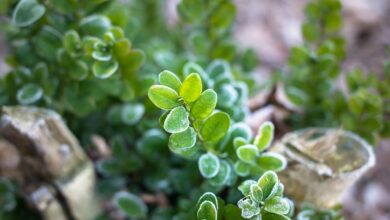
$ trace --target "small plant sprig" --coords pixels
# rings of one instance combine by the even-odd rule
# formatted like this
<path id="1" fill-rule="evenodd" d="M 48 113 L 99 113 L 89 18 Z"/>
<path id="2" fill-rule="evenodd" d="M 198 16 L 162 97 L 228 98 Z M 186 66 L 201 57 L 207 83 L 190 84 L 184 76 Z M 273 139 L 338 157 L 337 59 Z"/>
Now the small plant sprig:
<path id="1" fill-rule="evenodd" d="M 170 133 L 168 144 L 170 150 L 179 155 L 189 158 L 196 158 L 198 161 L 198 167 L 201 174 L 204 178 L 208 179 L 211 184 L 216 186 L 229 185 L 234 183 L 235 176 L 242 176 L 255 175 L 270 170 L 281 171 L 286 165 L 286 160 L 281 156 L 274 153 L 263 153 L 272 141 L 274 129 L 273 125 L 269 122 L 262 125 L 257 136 L 253 138 L 250 129 L 241 123 L 231 125 L 230 116 L 226 113 L 215 109 L 217 102 L 217 95 L 214 90 L 208 89 L 202 92 L 203 85 L 200 75 L 196 73 L 189 74 L 182 82 L 176 75 L 168 71 L 162 71 L 159 76 L 160 85 L 153 85 L 149 90 L 148 95 L 151 101 L 158 107 L 167 111 L 160 117 L 160 123 L 166 132 Z"/>
<path id="2" fill-rule="evenodd" d="M 294 210 L 294 206 L 291 200 L 283 197 L 284 185 L 279 181 L 275 172 L 271 171 L 267 171 L 260 177 L 258 181 L 250 180 L 244 181 L 238 188 L 245 197 L 241 199 L 237 202 L 238 207 L 232 204 L 226 205 L 211 192 L 204 193 L 199 199 L 196 208 L 196 215 L 198 220 L 223 220 L 221 219 L 232 220 L 248 219 L 255 220 L 265 219 L 280 220 L 288 220 L 292 217 Z"/>

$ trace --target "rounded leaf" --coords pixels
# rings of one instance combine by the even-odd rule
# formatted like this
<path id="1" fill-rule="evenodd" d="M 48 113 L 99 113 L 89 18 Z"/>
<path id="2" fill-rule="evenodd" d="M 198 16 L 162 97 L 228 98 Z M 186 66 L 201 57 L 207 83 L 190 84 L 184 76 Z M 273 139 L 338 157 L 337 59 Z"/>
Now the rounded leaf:
<path id="1" fill-rule="evenodd" d="M 273 139 L 274 135 L 274 125 L 270 122 L 266 122 L 262 124 L 259 129 L 258 134 L 255 138 L 254 144 L 258 147 L 259 151 L 262 151 L 268 147 L 269 147 Z"/>
<path id="2" fill-rule="evenodd" d="M 230 126 L 230 118 L 228 114 L 224 112 L 217 112 L 207 118 L 202 127 L 200 131 L 202 137 L 204 141 L 208 141 L 213 142 L 217 141 L 224 137 L 228 131 Z"/>
<path id="3" fill-rule="evenodd" d="M 256 186 L 257 182 L 253 180 L 246 180 L 240 184 L 238 188 L 239 191 L 246 197 L 250 195 L 251 191 L 251 186 L 255 184 Z"/>
<path id="4" fill-rule="evenodd" d="M 196 73 L 193 73 L 188 76 L 185 79 L 180 87 L 179 93 L 185 102 L 192 102 L 198 99 L 201 94 L 202 90 L 202 81 L 200 75 Z"/>
<path id="5" fill-rule="evenodd" d="M 210 184 L 214 186 L 221 186 L 227 183 L 229 179 L 230 174 L 231 176 L 232 169 L 228 162 L 227 162 L 223 160 L 223 161 L 220 162 L 220 168 L 218 174 L 214 177 L 209 180 Z"/>
<path id="6" fill-rule="evenodd" d="M 203 119 L 210 115 L 214 110 L 216 106 L 217 102 L 217 94 L 211 89 L 206 89 L 196 101 L 191 108 L 191 115 L 198 120 Z"/>
<path id="7" fill-rule="evenodd" d="M 259 166 L 264 170 L 271 170 L 277 172 L 282 170 L 285 169 L 286 165 L 287 165 L 287 161 L 282 155 L 270 152 L 269 152 L 262 154 L 258 159 L 257 157 L 256 164 Z"/>
<path id="8" fill-rule="evenodd" d="M 288 214 L 290 210 L 290 205 L 288 201 L 288 200 L 285 199 L 278 196 L 276 196 L 265 202 L 264 209 L 269 212 L 282 215 Z"/>
<path id="9" fill-rule="evenodd" d="M 260 187 L 256 184 L 252 184 L 250 187 L 250 197 L 257 202 L 261 202 L 263 198 L 263 193 Z"/>
<path id="10" fill-rule="evenodd" d="M 139 122 L 141 119 L 144 113 L 145 109 L 143 105 L 141 104 L 127 104 L 122 107 L 121 114 L 122 122 L 127 125 L 133 125 Z"/>
<path id="11" fill-rule="evenodd" d="M 82 19 L 80 23 L 80 29 L 84 35 L 90 35 L 94 36 L 101 37 L 105 34 L 104 33 L 108 31 L 111 26 L 111 22 L 106 16 L 100 15 L 92 15 Z"/>
<path id="12" fill-rule="evenodd" d="M 164 122 L 164 126 L 163 126 L 166 131 L 170 133 L 179 133 L 185 131 L 189 126 L 188 112 L 186 110 L 182 105 L 171 110 L 167 116 Z"/>
<path id="13" fill-rule="evenodd" d="M 73 63 L 75 64 L 69 69 L 69 74 L 71 78 L 77 80 L 81 80 L 85 79 L 88 75 L 88 65 L 84 62 L 81 60 L 77 60 Z"/>
<path id="14" fill-rule="evenodd" d="M 209 201 L 213 203 L 218 210 L 218 200 L 214 193 L 210 192 L 207 192 L 205 193 L 199 198 L 197 203 L 197 207 L 199 207 L 199 205 L 205 201 Z"/>
<path id="15" fill-rule="evenodd" d="M 197 219 L 200 220 L 217 220 L 217 210 L 215 206 L 212 202 L 208 201 L 205 201 L 201 203 L 197 212 Z"/>
<path id="16" fill-rule="evenodd" d="M 258 186 L 262 189 L 264 198 L 267 199 L 268 197 L 271 193 L 275 185 L 278 184 L 279 181 L 277 176 L 275 172 L 271 171 L 267 171 L 261 176 L 258 182 Z"/>
<path id="17" fill-rule="evenodd" d="M 219 171 L 220 167 L 220 161 L 216 155 L 210 153 L 206 153 L 201 156 L 198 161 L 198 165 L 201 175 L 206 178 L 211 178 L 217 175 Z"/>
<path id="18" fill-rule="evenodd" d="M 67 52 L 72 54 L 73 53 L 77 52 L 78 49 L 81 49 L 81 42 L 80 38 L 78 34 L 75 30 L 68 30 L 70 31 L 66 32 L 63 38 L 63 42 L 64 48 Z"/>
<path id="19" fill-rule="evenodd" d="M 25 85 L 17 91 L 17 99 L 20 104 L 27 105 L 35 102 L 39 100 L 43 95 L 43 91 L 41 87 L 35 84 L 31 83 Z"/>
<path id="20" fill-rule="evenodd" d="M 244 199 L 239 200 L 237 204 L 238 206 L 241 210 L 241 214 L 243 218 L 249 219 L 260 214 L 260 204 L 253 200 L 247 197 L 243 198 Z"/>
<path id="21" fill-rule="evenodd" d="M 159 81 L 161 85 L 164 85 L 169 87 L 173 89 L 178 92 L 179 92 L 180 86 L 181 86 L 181 82 L 179 78 L 173 73 L 169 71 L 165 70 L 159 74 Z"/>
<path id="22" fill-rule="evenodd" d="M 46 9 L 45 8 L 42 4 L 39 4 L 37 0 L 20 0 L 18 4 L 13 12 L 12 19 L 12 20 L 16 25 L 20 27 L 24 27 L 28 26 L 32 24 L 41 18 L 44 14 Z"/>
<path id="23" fill-rule="evenodd" d="M 236 151 L 238 158 L 243 161 L 249 163 L 253 163 L 253 162 L 256 158 L 259 153 L 259 151 L 256 146 L 248 144 L 249 145 L 246 145 L 239 147 Z"/>
<path id="24" fill-rule="evenodd" d="M 177 93 L 172 89 L 166 86 L 160 85 L 154 85 L 152 86 L 151 86 L 148 92 L 148 96 L 154 105 L 161 109 L 168 110 L 172 109 L 180 105 L 178 101 L 179 97 Z"/>
<path id="25" fill-rule="evenodd" d="M 245 176 L 249 175 L 250 171 L 250 165 L 246 163 L 241 161 L 237 161 L 234 165 L 235 173 L 236 171 L 237 175 L 244 177 Z"/>
<path id="26" fill-rule="evenodd" d="M 171 150 L 175 152 L 179 149 L 188 148 L 189 148 L 193 147 L 196 143 L 196 134 L 193 128 L 192 127 L 188 127 L 185 131 L 178 133 L 173 134 L 169 137 L 169 141 L 168 145 Z"/>
<path id="27" fill-rule="evenodd" d="M 109 77 L 113 75 L 118 69 L 119 67 L 118 62 L 114 61 L 115 60 L 111 60 L 109 61 L 95 61 L 92 67 L 93 74 L 98 78 L 104 79 Z"/>
<path id="28" fill-rule="evenodd" d="M 114 204 L 124 213 L 129 217 L 134 218 L 142 218 L 146 217 L 147 211 L 147 207 L 141 199 L 133 194 L 126 192 L 121 191 L 123 192 L 118 192 L 114 197 Z"/>

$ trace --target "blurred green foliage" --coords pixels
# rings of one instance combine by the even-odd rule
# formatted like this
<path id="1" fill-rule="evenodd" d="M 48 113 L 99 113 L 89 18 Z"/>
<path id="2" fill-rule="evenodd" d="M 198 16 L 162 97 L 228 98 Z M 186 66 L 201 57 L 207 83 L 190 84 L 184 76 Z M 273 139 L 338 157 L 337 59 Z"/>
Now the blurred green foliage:
<path id="1" fill-rule="evenodd" d="M 341 65 L 345 55 L 345 40 L 340 36 L 339 31 L 342 25 L 342 10 L 340 0 L 320 0 L 310 2 L 305 8 L 306 20 L 302 27 L 302 33 L 305 43 L 301 46 L 293 47 L 289 59 L 287 71 L 278 76 L 283 83 L 285 92 L 291 102 L 303 109 L 304 113 L 297 113 L 292 115 L 289 120 L 291 125 L 295 128 L 314 126 L 320 126 L 341 127 L 356 132 L 373 145 L 382 137 L 388 137 L 390 130 L 388 117 L 389 113 L 390 75 L 386 72 L 382 78 L 378 78 L 376 74 L 367 74 L 358 69 L 347 73 L 345 77 L 347 92 L 335 87 L 341 76 Z"/>

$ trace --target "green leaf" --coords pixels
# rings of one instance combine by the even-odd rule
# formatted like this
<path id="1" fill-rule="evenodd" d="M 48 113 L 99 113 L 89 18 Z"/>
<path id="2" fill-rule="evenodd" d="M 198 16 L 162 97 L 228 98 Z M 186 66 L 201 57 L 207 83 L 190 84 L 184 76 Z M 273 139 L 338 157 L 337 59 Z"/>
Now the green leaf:
<path id="1" fill-rule="evenodd" d="M 69 74 L 71 78 L 77 80 L 81 80 L 85 79 L 88 75 L 88 65 L 84 62 L 81 60 L 76 60 L 73 65 L 74 66 L 71 66 L 69 70 Z"/>
<path id="2" fill-rule="evenodd" d="M 236 150 L 238 147 L 239 147 L 247 144 L 247 140 L 245 138 L 241 137 L 235 137 L 233 140 L 233 144 Z"/>
<path id="3" fill-rule="evenodd" d="M 258 186 L 262 189 L 263 193 L 263 198 L 268 199 L 268 198 L 272 191 L 275 185 L 278 184 L 279 181 L 277 176 L 275 172 L 271 171 L 267 171 L 261 176 L 258 182 Z"/>
<path id="4" fill-rule="evenodd" d="M 123 212 L 129 217 L 134 218 L 142 218 L 146 217 L 147 211 L 147 207 L 141 199 L 133 194 L 126 192 L 121 192 L 115 194 L 114 199 L 114 204 Z"/>
<path id="5" fill-rule="evenodd" d="M 20 27 L 24 27 L 28 26 L 32 24 L 41 18 L 44 14 L 46 9 L 45 9 L 44 5 L 40 4 L 39 4 L 37 0 L 20 0 L 18 4 L 13 12 L 12 16 L 12 20 L 16 25 Z"/>
<path id="6" fill-rule="evenodd" d="M 192 116 L 198 120 L 204 119 L 205 118 L 211 114 L 214 110 L 216 106 L 217 102 L 217 94 L 211 89 L 206 89 L 196 101 L 191 108 L 191 116 Z"/>
<path id="7" fill-rule="evenodd" d="M 288 213 L 290 209 L 289 202 L 285 199 L 278 196 L 276 196 L 265 202 L 264 209 L 269 212 L 277 214 L 284 215 Z"/>
<path id="8" fill-rule="evenodd" d="M 259 153 L 259 151 L 255 145 L 251 145 L 250 144 L 246 145 L 239 147 L 236 151 L 238 158 L 244 162 L 251 163 L 253 163 Z"/>
<path id="9" fill-rule="evenodd" d="M 173 152 L 177 152 L 178 149 L 189 148 L 193 147 L 196 143 L 196 134 L 193 128 L 192 127 L 188 127 L 185 131 L 178 133 L 177 133 L 170 135 L 169 140 L 168 146 Z"/>
<path id="10" fill-rule="evenodd" d="M 292 220 L 289 217 L 273 213 L 267 212 L 263 212 L 261 216 L 262 216 L 261 218 L 265 220 L 265 219 L 276 220 Z"/>
<path id="11" fill-rule="evenodd" d="M 231 204 L 227 204 L 225 208 L 224 219 L 229 220 L 245 220 L 241 215 L 241 210 L 236 206 Z"/>
<path id="12" fill-rule="evenodd" d="M 151 86 L 148 92 L 148 96 L 154 105 L 161 109 L 168 110 L 172 109 L 180 105 L 178 101 L 179 97 L 177 93 L 172 89 L 166 86 L 160 85 L 154 85 L 152 86 Z"/>
<path id="13" fill-rule="evenodd" d="M 43 94 L 43 91 L 41 87 L 35 84 L 31 83 L 25 85 L 17 91 L 17 99 L 20 104 L 26 105 L 31 104 L 37 101 L 42 98 Z"/>
<path id="14" fill-rule="evenodd" d="M 308 51 L 303 47 L 293 47 L 291 50 L 291 55 L 289 59 L 289 63 L 293 65 L 299 65 L 303 64 L 309 60 L 310 59 L 310 55 Z"/>
<path id="15" fill-rule="evenodd" d="M 244 199 L 239 200 L 237 204 L 238 206 L 241 210 L 241 214 L 243 218 L 249 219 L 260 214 L 260 204 L 253 200 L 247 197 L 243 198 Z"/>
<path id="16" fill-rule="evenodd" d="M 63 38 L 63 42 L 64 48 L 68 53 L 73 54 L 77 52 L 77 51 L 81 49 L 81 42 L 80 38 L 78 34 L 75 30 L 68 30 L 70 31 L 66 32 Z"/>
<path id="17" fill-rule="evenodd" d="M 93 74 L 98 78 L 104 79 L 109 77 L 113 75 L 118 69 L 119 67 L 118 62 L 114 61 L 116 60 L 111 60 L 109 61 L 95 61 L 92 67 Z"/>
<path id="18" fill-rule="evenodd" d="M 230 175 L 231 175 L 232 169 L 228 162 L 227 162 L 224 160 L 223 159 L 220 163 L 220 168 L 217 175 L 209 180 L 210 184 L 214 186 L 221 186 L 227 183 Z"/>
<path id="19" fill-rule="evenodd" d="M 80 22 L 80 28 L 81 32 L 85 35 L 90 35 L 98 37 L 103 37 L 104 33 L 108 31 L 111 26 L 111 22 L 110 21 L 106 16 L 100 15 L 92 15 L 82 19 Z"/>
<path id="20" fill-rule="evenodd" d="M 36 36 L 35 39 L 34 44 L 35 50 L 39 55 L 40 56 L 47 59 L 53 62 L 56 58 L 57 53 L 58 49 L 62 47 L 62 42 L 61 33 L 57 30 L 54 28 L 50 26 L 43 26 Z"/>
<path id="21" fill-rule="evenodd" d="M 143 105 L 141 104 L 127 104 L 123 106 L 121 112 L 121 117 L 124 124 L 129 125 L 134 125 L 139 122 L 144 114 L 145 109 Z"/>
<path id="22" fill-rule="evenodd" d="M 208 201 L 203 201 L 205 202 L 202 202 L 197 212 L 197 219 L 200 220 L 217 220 L 217 210 L 215 206 L 212 202 Z"/>
<path id="23" fill-rule="evenodd" d="M 181 82 L 179 78 L 173 73 L 169 71 L 165 70 L 159 74 L 159 81 L 161 85 L 163 85 L 167 86 L 171 88 L 177 92 L 179 92 L 179 90 L 181 86 Z"/>
<path id="24" fill-rule="evenodd" d="M 127 70 L 133 71 L 133 72 L 138 70 L 142 65 L 145 59 L 145 55 L 143 51 L 138 49 L 133 49 L 124 60 L 124 61 L 125 62 L 120 64 L 125 65 Z"/>
<path id="25" fill-rule="evenodd" d="M 164 126 L 163 126 L 166 131 L 170 133 L 179 133 L 185 131 L 189 126 L 188 112 L 186 110 L 182 105 L 171 110 L 169 114 L 167 116 L 164 122 Z"/>
<path id="26" fill-rule="evenodd" d="M 257 146 L 259 151 L 262 151 L 269 147 L 273 139 L 274 135 L 274 125 L 270 122 L 266 122 L 262 124 L 259 129 L 258 134 L 255 138 L 254 144 Z"/>
<path id="27" fill-rule="evenodd" d="M 214 193 L 210 192 L 208 192 L 204 193 L 198 200 L 197 205 L 198 208 L 204 201 L 209 201 L 213 203 L 216 208 L 218 209 L 218 200 Z"/>
<path id="28" fill-rule="evenodd" d="M 228 114 L 224 112 L 216 112 L 206 119 L 200 131 L 202 137 L 204 141 L 216 142 L 217 141 L 224 137 L 229 129 L 230 125 L 230 118 Z"/>
<path id="29" fill-rule="evenodd" d="M 256 184 L 252 184 L 250 187 L 250 197 L 257 202 L 261 202 L 263 198 L 263 193 L 260 187 Z"/>
<path id="30" fill-rule="evenodd" d="M 202 92 L 202 82 L 200 77 L 199 74 L 195 73 L 193 73 L 188 76 L 185 79 L 180 87 L 179 95 L 184 99 L 183 100 L 188 103 L 191 102 L 195 101 L 198 99 Z"/>
<path id="31" fill-rule="evenodd" d="M 102 61 L 107 61 L 111 60 L 112 56 L 112 54 L 110 48 L 105 44 L 101 42 L 96 42 L 94 46 L 94 51 L 92 52 L 92 56 L 95 60 Z"/>
<path id="32" fill-rule="evenodd" d="M 282 170 L 286 168 L 287 163 L 286 159 L 282 156 L 278 154 L 270 152 L 268 152 L 263 154 L 256 160 L 256 164 L 262 168 L 264 170 L 271 170 L 277 172 Z"/>
<path id="33" fill-rule="evenodd" d="M 235 173 L 236 171 L 237 175 L 242 176 L 242 177 L 247 176 L 249 175 L 251 166 L 248 164 L 242 161 L 237 161 L 234 165 Z"/>
<path id="34" fill-rule="evenodd" d="M 238 188 L 241 193 L 246 197 L 250 195 L 251 191 L 251 186 L 255 184 L 256 186 L 257 182 L 253 180 L 246 180 L 240 184 Z"/>
<path id="35" fill-rule="evenodd" d="M 220 161 L 216 155 L 210 153 L 206 153 L 201 156 L 198 161 L 198 165 L 201 175 L 206 178 L 210 178 L 214 177 L 218 174 L 220 167 Z"/>

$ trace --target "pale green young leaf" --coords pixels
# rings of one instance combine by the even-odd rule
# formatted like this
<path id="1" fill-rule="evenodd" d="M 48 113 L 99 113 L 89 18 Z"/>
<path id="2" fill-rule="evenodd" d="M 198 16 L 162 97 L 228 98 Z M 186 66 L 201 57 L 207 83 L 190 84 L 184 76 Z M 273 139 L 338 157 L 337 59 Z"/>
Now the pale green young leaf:
<path id="1" fill-rule="evenodd" d="M 230 118 L 228 114 L 224 112 L 216 112 L 206 119 L 200 131 L 203 140 L 213 142 L 217 141 L 224 137 L 229 129 L 230 125 Z"/>
<path id="2" fill-rule="evenodd" d="M 179 97 L 177 93 L 172 89 L 166 86 L 160 85 L 154 85 L 152 86 L 151 86 L 148 92 L 148 96 L 152 103 L 158 107 L 158 108 L 166 110 L 170 110 L 180 105 L 179 100 L 178 102 Z"/>
<path id="3" fill-rule="evenodd" d="M 179 92 L 180 86 L 181 86 L 181 82 L 179 78 L 173 73 L 169 71 L 165 70 L 159 74 L 159 82 L 162 86 L 163 85 L 167 86 L 171 88 L 177 92 Z"/>
<path id="4" fill-rule="evenodd" d="M 248 144 L 249 145 L 244 145 L 239 147 L 236 151 L 238 158 L 244 162 L 249 163 L 253 163 L 259 153 L 259 152 L 258 148 L 254 145 Z"/>
<path id="5" fill-rule="evenodd" d="M 267 171 L 259 178 L 258 182 L 258 186 L 262 189 L 263 193 L 263 198 L 266 199 L 268 198 L 272 191 L 275 185 L 278 184 L 279 181 L 277 176 L 275 172 L 271 171 Z"/>
<path id="6" fill-rule="evenodd" d="M 276 172 L 283 170 L 286 166 L 287 165 L 287 161 L 284 157 L 279 154 L 274 153 L 270 152 L 269 152 L 262 154 L 258 159 L 257 157 L 256 164 L 259 166 L 264 170 L 272 170 Z"/>
<path id="7" fill-rule="evenodd" d="M 247 197 L 243 198 L 244 199 L 239 200 L 237 204 L 238 206 L 241 210 L 241 214 L 243 218 L 249 219 L 260 214 L 260 204 L 253 200 Z"/>
<path id="8" fill-rule="evenodd" d="M 241 137 L 235 137 L 233 140 L 233 144 L 236 150 L 238 147 L 240 147 L 247 144 L 247 140 L 245 138 Z"/>
<path id="9" fill-rule="evenodd" d="M 220 167 L 220 161 L 218 157 L 213 154 L 209 153 L 206 153 L 201 156 L 198 161 L 198 165 L 201 175 L 206 178 L 210 178 L 214 177 L 218 174 Z"/>
<path id="10" fill-rule="evenodd" d="M 250 187 L 250 197 L 257 202 L 261 202 L 263 198 L 263 193 L 261 188 L 256 184 L 252 184 Z"/>
<path id="11" fill-rule="evenodd" d="M 262 124 L 259 129 L 258 134 L 255 138 L 254 144 L 257 146 L 259 151 L 262 151 L 269 147 L 273 139 L 274 133 L 274 125 L 270 122 L 266 122 Z"/>
<path id="12" fill-rule="evenodd" d="M 192 116 L 198 120 L 204 119 L 205 118 L 211 114 L 214 110 L 216 106 L 217 102 L 217 95 L 212 89 L 208 89 L 203 92 L 193 105 L 191 109 L 191 116 Z"/>
<path id="13" fill-rule="evenodd" d="M 281 197 L 277 196 L 271 198 L 265 202 L 264 209 L 269 212 L 282 215 L 288 214 L 290 207 L 289 202 L 285 199 Z"/>
<path id="14" fill-rule="evenodd" d="M 198 99 L 202 92 L 202 81 L 198 73 L 193 73 L 191 74 L 185 78 L 181 86 L 180 87 L 179 93 L 183 100 L 188 103 L 196 101 Z"/>
<path id="15" fill-rule="evenodd" d="M 239 191 L 246 197 L 250 195 L 251 191 L 251 185 L 257 184 L 257 182 L 253 180 L 246 180 L 240 184 L 238 188 Z"/>
<path id="16" fill-rule="evenodd" d="M 188 112 L 186 110 L 183 106 L 178 106 L 171 110 L 167 116 L 164 122 L 164 126 L 163 126 L 166 131 L 170 133 L 179 133 L 185 131 L 189 126 Z"/>

